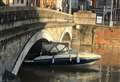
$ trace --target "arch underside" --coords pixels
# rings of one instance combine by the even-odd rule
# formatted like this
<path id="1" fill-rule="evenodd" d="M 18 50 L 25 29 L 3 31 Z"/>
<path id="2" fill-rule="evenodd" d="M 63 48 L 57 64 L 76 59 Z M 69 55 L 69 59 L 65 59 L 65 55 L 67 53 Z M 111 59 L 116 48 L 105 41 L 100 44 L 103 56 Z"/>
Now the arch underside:
<path id="1" fill-rule="evenodd" d="M 60 42 L 64 42 L 69 44 L 69 47 L 71 47 L 72 36 L 69 32 L 65 32 L 62 36 Z"/>
<path id="2" fill-rule="evenodd" d="M 42 48 L 41 44 L 42 46 L 42 42 L 52 41 L 53 42 L 54 41 L 52 36 L 50 36 L 50 34 L 48 31 L 44 30 L 43 30 L 37 33 L 33 36 L 32 37 L 28 42 L 21 53 L 20 55 L 19 53 L 19 57 L 15 64 L 15 65 L 12 71 L 13 74 L 17 75 L 18 72 L 21 65 L 25 59 L 32 59 L 38 56 L 38 54 L 39 56 Z M 60 42 L 70 42 L 71 41 L 71 37 L 70 33 L 66 32 L 63 32 Z"/>
<path id="3" fill-rule="evenodd" d="M 70 41 L 71 39 L 70 35 L 68 34 L 70 33 L 65 33 L 62 39 L 62 41 Z"/>
<path id="4" fill-rule="evenodd" d="M 37 45 L 40 45 L 42 44 L 40 43 L 42 38 L 42 40 L 45 39 L 49 41 L 53 41 L 53 39 L 50 35 L 49 32 L 48 32 L 44 30 L 39 32 L 38 32 L 34 35 L 32 37 L 28 42 L 21 53 L 20 55 L 19 53 L 19 57 L 14 66 L 12 72 L 13 74 L 17 75 L 18 72 L 20 67 L 28 53 L 29 53 L 29 50 L 33 48 L 31 47 L 34 46 L 38 47 Z M 37 51 L 39 51 L 38 49 Z M 39 47 L 40 48 L 40 46 Z"/>

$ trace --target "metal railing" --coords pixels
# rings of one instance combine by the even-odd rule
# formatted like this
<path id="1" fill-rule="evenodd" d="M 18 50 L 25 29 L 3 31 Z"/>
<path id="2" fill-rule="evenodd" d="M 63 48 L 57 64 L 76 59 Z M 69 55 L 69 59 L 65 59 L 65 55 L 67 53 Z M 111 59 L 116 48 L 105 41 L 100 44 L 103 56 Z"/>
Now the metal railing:
<path id="1" fill-rule="evenodd" d="M 97 16 L 102 16 L 102 24 L 107 25 L 109 25 L 110 21 L 111 12 L 111 8 L 94 8 L 96 9 L 91 9 L 92 11 L 96 13 Z M 113 25 L 117 26 L 115 25 L 120 25 L 120 9 L 118 8 L 113 8 L 112 15 L 112 17 Z"/>

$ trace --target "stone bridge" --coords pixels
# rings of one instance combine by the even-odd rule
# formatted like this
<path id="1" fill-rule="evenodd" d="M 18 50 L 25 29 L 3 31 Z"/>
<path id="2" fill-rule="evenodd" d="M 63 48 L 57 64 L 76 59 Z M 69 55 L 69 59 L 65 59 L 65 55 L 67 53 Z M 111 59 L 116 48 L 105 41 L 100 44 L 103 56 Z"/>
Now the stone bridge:
<path id="1" fill-rule="evenodd" d="M 73 15 L 68 14 L 60 12 L 53 10 L 46 9 L 32 8 L 21 8 L 17 7 L 19 8 L 6 8 L 8 9 L 3 8 L 0 12 L 0 77 L 1 75 L 0 80 L 3 79 L 3 80 L 7 79 L 2 77 L 6 75 L 5 72 L 6 70 L 10 72 L 15 75 L 17 75 L 22 64 L 25 59 L 31 57 L 31 55 L 28 54 L 31 53 L 32 53 L 32 57 L 33 56 L 35 56 L 34 53 L 40 53 L 41 47 L 41 41 L 44 40 L 52 41 L 57 42 L 68 42 L 70 45 L 76 43 L 76 41 L 80 41 L 78 33 L 76 34 L 78 30 L 81 33 L 80 36 L 82 38 L 84 38 L 84 41 L 81 41 L 81 43 L 86 45 L 87 44 L 92 45 L 94 37 L 93 36 L 93 31 L 95 27 L 96 14 L 91 14 L 91 12 L 84 12 L 76 13 Z M 73 39 L 76 38 L 78 39 Z"/>
<path id="2" fill-rule="evenodd" d="M 72 15 L 59 12 L 52 10 L 46 9 L 28 8 L 8 8 L 6 9 L 2 9 L 2 11 L 0 11 L 0 77 L 1 75 L 0 80 L 5 79 L 5 78 L 1 77 L 5 74 L 4 73 L 6 70 L 16 75 L 17 75 L 18 72 L 21 65 L 25 59 L 31 48 L 34 48 L 36 44 L 40 44 L 40 40 L 43 39 L 45 39 L 49 41 L 60 42 L 66 41 L 70 43 L 71 43 L 72 37 L 72 28 L 74 25 L 72 18 Z M 37 48 L 40 48 L 40 46 L 37 46 Z"/>
<path id="3" fill-rule="evenodd" d="M 4 9 L 0 9 L 0 82 L 3 78 L 3 81 L 7 79 L 8 81 L 9 79 L 2 76 L 6 76 L 5 70 L 6 71 L 8 71 L 15 75 L 17 75 L 22 64 L 25 59 L 30 56 L 29 52 L 35 53 L 33 52 L 39 53 L 41 48 L 41 41 L 46 39 L 46 40 L 50 41 L 59 42 L 67 42 L 75 46 L 79 46 L 83 49 L 87 47 L 91 49 L 92 46 L 97 46 L 98 48 L 101 44 L 103 47 L 107 45 L 113 45 L 120 46 L 119 42 L 120 42 L 119 36 L 120 30 L 119 26 L 115 28 L 106 27 L 102 26 L 96 26 L 95 22 L 96 18 L 95 14 L 91 14 L 90 12 L 84 12 L 76 13 L 73 15 L 68 14 L 60 12 L 53 10 L 46 9 L 30 8 L 6 8 L 8 9 L 2 8 Z M 117 61 L 119 64 L 120 66 L 120 63 Z M 115 56 L 110 56 L 113 57 Z"/>

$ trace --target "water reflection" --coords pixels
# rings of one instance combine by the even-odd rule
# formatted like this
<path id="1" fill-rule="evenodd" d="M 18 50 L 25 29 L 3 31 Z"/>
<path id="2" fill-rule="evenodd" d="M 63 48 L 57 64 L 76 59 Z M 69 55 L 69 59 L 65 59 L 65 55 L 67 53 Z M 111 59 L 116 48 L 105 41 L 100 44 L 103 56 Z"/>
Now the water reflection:
<path id="1" fill-rule="evenodd" d="M 85 69 L 86 68 L 76 67 L 71 67 L 73 66 L 69 67 L 44 67 L 34 66 L 30 66 L 26 65 L 28 66 L 23 66 L 21 69 L 19 76 L 21 80 L 21 82 L 120 82 L 120 72 L 118 71 L 109 72 L 109 69 L 104 68 L 101 70 L 97 69 L 99 70 L 89 68 Z"/>

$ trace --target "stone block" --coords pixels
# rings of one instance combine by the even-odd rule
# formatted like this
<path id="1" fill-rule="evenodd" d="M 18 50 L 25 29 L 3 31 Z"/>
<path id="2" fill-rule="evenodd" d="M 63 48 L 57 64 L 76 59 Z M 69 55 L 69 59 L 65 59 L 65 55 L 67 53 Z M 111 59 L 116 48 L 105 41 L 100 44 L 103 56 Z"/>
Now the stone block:
<path id="1" fill-rule="evenodd" d="M 73 18 L 75 23 L 78 24 L 82 24 L 95 25 L 96 23 L 96 14 L 89 11 L 81 11 L 74 13 Z"/>

